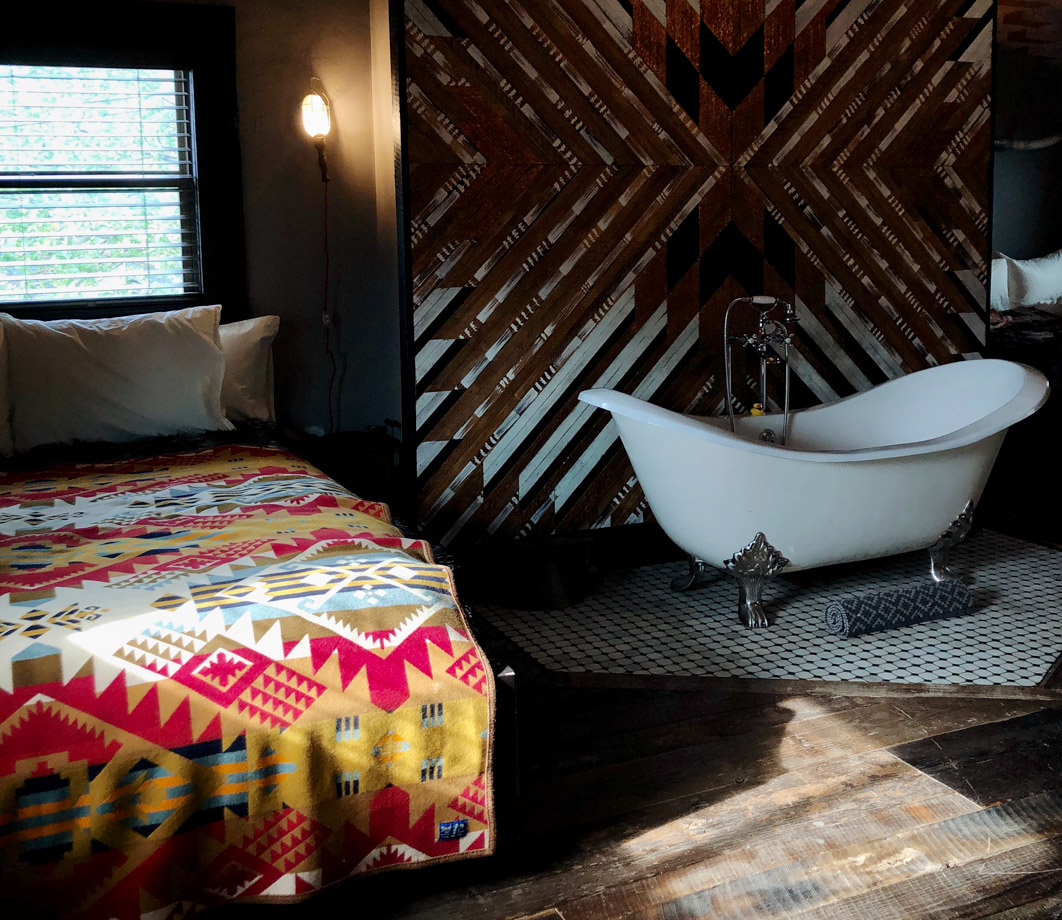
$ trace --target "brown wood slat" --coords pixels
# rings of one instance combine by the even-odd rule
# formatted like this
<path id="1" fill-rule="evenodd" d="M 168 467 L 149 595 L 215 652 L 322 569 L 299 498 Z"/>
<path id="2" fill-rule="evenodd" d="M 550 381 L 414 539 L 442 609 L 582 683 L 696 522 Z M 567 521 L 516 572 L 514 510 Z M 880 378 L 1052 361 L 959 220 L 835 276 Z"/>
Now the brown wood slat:
<path id="1" fill-rule="evenodd" d="M 881 687 L 864 685 L 860 697 L 694 692 L 690 684 L 674 691 L 525 685 L 521 688 L 521 750 L 525 779 L 526 841 L 518 846 L 511 826 L 499 857 L 440 868 L 358 879 L 314 896 L 312 910 L 348 910 L 351 902 L 383 905 L 394 920 L 522 918 L 553 910 L 568 920 L 659 920 L 692 917 L 848 920 L 1051 918 L 1062 901 L 1062 794 L 1035 781 L 1058 756 L 1053 743 L 1036 748 L 1037 739 L 1057 738 L 1057 715 L 1034 704 L 992 700 L 873 696 Z M 925 732 L 908 750 L 934 747 L 967 772 L 983 762 L 983 779 L 991 779 L 990 761 L 1008 754 L 1036 757 L 1037 770 L 1000 762 L 1000 776 L 1013 777 L 1014 800 L 998 805 L 987 802 L 988 786 L 968 796 L 895 756 L 888 748 L 892 739 Z M 624 798 L 626 810 L 603 819 L 602 802 Z M 222 907 L 217 916 L 244 916 L 261 908 Z M 655 775 L 657 785 L 649 796 L 634 793 Z"/>
<path id="2" fill-rule="evenodd" d="M 893 183 L 893 192 L 901 202 L 905 202 L 907 213 L 936 215 L 940 221 L 938 227 L 943 226 L 943 216 L 947 216 L 948 230 L 971 241 L 965 246 L 981 247 L 987 245 L 987 228 L 980 219 L 984 215 L 976 215 L 958 201 L 952 190 L 945 187 L 939 176 L 934 172 L 918 170 L 896 170 L 904 178 Z M 948 265 L 984 271 L 984 267 L 970 258 L 968 252 L 955 246 L 946 256 Z M 946 246 L 949 242 L 938 230 L 933 236 Z"/>
<path id="3" fill-rule="evenodd" d="M 642 3 L 633 4 L 632 27 L 632 47 L 651 71 L 662 84 L 666 78 L 666 47 L 667 33 L 650 10 Z"/>
<path id="4" fill-rule="evenodd" d="M 861 264 L 874 289 L 895 305 L 906 305 L 902 318 L 911 328 L 921 347 L 939 363 L 945 363 L 953 352 L 953 344 L 943 339 L 925 311 L 935 302 L 928 292 L 926 279 L 919 266 L 923 261 L 932 263 L 932 259 L 920 259 L 918 264 L 906 259 L 883 265 L 878 261 L 881 255 L 899 247 L 888 238 L 895 233 L 899 245 L 916 257 L 925 255 L 925 248 L 920 239 L 910 231 L 904 215 L 896 215 L 894 208 L 876 215 L 871 215 L 853 191 L 851 182 L 847 182 L 837 175 L 827 171 L 819 174 L 832 199 L 843 206 L 846 214 L 858 233 L 859 248 L 868 255 Z M 863 181 L 860 186 L 873 184 Z"/>
<path id="5" fill-rule="evenodd" d="M 598 261 L 585 254 L 571 270 L 565 279 L 516 331 L 493 359 L 493 363 L 511 373 L 515 368 L 518 377 L 507 380 L 506 388 L 498 394 L 496 378 L 489 374 L 482 374 L 471 384 L 430 433 L 429 441 L 454 437 L 457 430 L 470 423 L 462 438 L 468 447 L 461 453 L 466 457 L 475 456 L 486 439 L 542 372 L 549 360 L 549 352 L 531 351 L 536 339 L 543 334 L 547 325 L 555 325 L 553 335 L 564 336 L 566 330 L 577 323 L 584 315 L 575 306 L 581 302 L 592 305 L 594 300 L 583 290 L 583 279 L 597 270 Z M 473 370 L 489 343 L 493 344 L 503 334 L 508 334 L 511 318 L 500 309 L 478 329 L 479 353 L 470 347 L 462 352 L 433 385 L 436 390 L 460 389 L 464 376 Z M 634 202 L 652 202 L 666 184 L 666 176 L 648 175 L 635 195 Z M 571 239 L 567 246 L 555 245 L 541 260 L 557 269 L 578 247 L 578 239 Z M 534 295 L 530 288 L 535 280 L 527 276 L 510 294 L 517 303 L 528 304 Z M 492 412 L 477 418 L 473 415 L 487 398 L 493 398 Z M 610 205 L 607 195 L 599 193 L 596 198 L 602 211 Z M 428 505 L 433 491 L 429 485 L 422 492 L 422 501 Z M 602 235 L 599 241 L 606 252 L 609 235 Z"/>
<path id="6" fill-rule="evenodd" d="M 829 280 L 838 288 L 850 294 L 860 309 L 877 329 L 890 328 L 893 324 L 892 318 L 876 299 L 867 296 L 864 279 L 846 263 L 842 253 L 818 245 L 822 230 L 810 214 L 794 202 L 785 188 L 785 182 L 796 188 L 815 215 L 821 215 L 823 224 L 847 234 L 847 227 L 829 213 L 830 198 L 808 183 L 802 171 L 757 167 L 749 167 L 746 172 L 780 213 L 806 253 Z M 921 356 L 917 348 L 904 335 L 890 335 L 887 345 L 900 356 L 905 368 L 913 370 L 920 364 Z"/>
<path id="7" fill-rule="evenodd" d="M 939 90 L 941 96 L 948 96 L 952 87 L 961 82 L 966 66 L 949 62 L 950 56 L 966 37 L 962 30 L 951 26 L 954 20 L 950 20 L 944 37 L 933 55 L 921 61 L 921 69 L 914 73 L 905 72 L 902 67 L 893 69 L 893 73 L 902 75 L 902 90 L 888 102 L 891 108 L 904 113 L 906 122 L 898 134 L 893 134 L 898 129 L 894 118 L 880 117 L 861 131 L 849 131 L 830 140 L 837 147 L 826 154 L 831 158 L 837 158 L 846 153 L 853 164 L 873 163 L 875 167 L 890 165 L 933 167 L 944 145 L 928 142 L 940 119 L 944 106 L 934 105 L 926 95 L 937 81 L 942 81 Z M 886 93 L 864 106 L 864 110 L 874 112 L 874 106 L 882 102 Z M 968 105 L 951 105 L 958 112 L 968 111 Z M 941 132 L 948 137 L 955 136 L 953 132 Z M 888 90 L 889 81 L 883 81 L 882 86 Z"/>
<path id="8" fill-rule="evenodd" d="M 655 213 L 653 208 L 677 176 L 689 186 L 696 186 L 698 177 L 691 177 L 687 171 L 665 168 L 655 170 L 644 178 L 631 200 L 630 208 L 644 215 L 647 229 L 629 236 L 613 222 L 594 240 L 596 258 L 588 254 L 583 256 L 543 302 L 492 359 L 492 363 L 509 374 L 515 369 L 519 377 L 508 380 L 500 393 L 495 392 L 490 414 L 474 420 L 465 437 L 477 449 L 507 415 L 550 362 L 550 351 L 530 350 L 538 337 L 544 334 L 547 326 L 554 326 L 549 336 L 568 343 L 571 331 L 585 320 L 587 313 L 615 288 L 615 278 L 611 274 L 599 275 L 600 264 L 612 264 L 621 272 L 639 259 L 651 241 L 649 228 L 665 223 L 669 215 Z M 498 385 L 491 375 L 481 376 L 473 382 L 448 414 L 456 424 L 450 430 L 441 424 L 433 434 L 446 437 L 457 427 L 466 423 L 471 415 Z M 437 385 L 441 388 L 454 388 L 474 366 L 477 353 L 467 348 L 455 360 Z M 495 342 L 511 321 L 502 310 L 499 315 L 491 317 L 480 330 L 484 345 Z M 583 248 L 581 242 L 573 238 L 567 251 L 555 246 L 544 256 L 540 265 L 550 264 L 555 270 L 574 252 Z M 527 303 L 534 295 L 529 289 L 536 280 L 529 275 L 512 292 L 515 303 Z M 674 208 L 681 207 L 680 184 L 667 197 Z M 623 247 L 619 260 L 611 256 L 622 241 Z M 605 195 L 598 195 L 602 208 L 607 208 L 608 201 Z M 595 273 L 600 277 L 591 284 L 586 284 Z M 495 335 L 486 334 L 488 327 L 496 331 Z"/>
<path id="9" fill-rule="evenodd" d="M 913 917 L 945 917 L 949 920 L 1045 920 L 1062 916 L 1062 869 L 1059 865 L 1062 842 L 1057 835 L 1046 839 L 954 867 L 947 866 L 936 872 L 865 893 L 830 906 L 798 914 L 801 920 L 908 920 Z"/>
<path id="10" fill-rule="evenodd" d="M 545 96 L 544 87 L 515 63 L 480 24 L 478 18 L 466 9 L 464 3 L 450 3 L 447 12 L 470 34 L 479 38 L 476 44 L 477 51 L 499 70 L 555 136 L 563 139 L 565 147 L 581 162 L 600 162 L 600 157 L 577 132 L 572 131 L 570 123 L 559 109 Z M 450 56 L 452 69 L 461 76 L 486 99 L 503 111 L 511 113 L 514 134 L 536 137 L 536 142 L 543 145 L 539 156 L 542 162 L 548 162 L 560 156 L 551 144 L 552 138 L 541 135 L 524 114 L 517 110 L 498 84 L 488 79 L 485 72 L 464 48 L 454 48 L 448 41 L 437 41 L 434 46 L 441 52 Z M 471 118 L 455 119 L 458 123 L 476 124 Z"/>
<path id="11" fill-rule="evenodd" d="M 660 93 L 622 49 L 606 36 L 596 13 L 586 3 L 548 0 L 555 15 L 568 17 L 586 35 L 595 43 L 595 47 L 612 69 L 624 77 L 628 89 L 655 118 L 666 132 L 679 146 L 690 163 L 705 165 L 716 165 L 721 161 L 708 150 L 698 140 L 699 132 L 694 129 L 678 113 L 678 106 L 666 96 L 662 98 Z"/>
<path id="12" fill-rule="evenodd" d="M 543 189 L 559 184 L 563 187 L 571 182 L 571 170 L 557 167 L 523 167 L 501 164 L 484 167 L 461 194 L 458 207 L 452 206 L 429 227 L 420 241 L 424 253 L 438 253 L 448 244 L 472 242 L 467 251 L 454 265 L 443 268 L 435 255 L 414 265 L 418 290 L 429 276 L 433 287 L 460 287 L 478 284 L 477 275 L 483 264 L 496 258 L 499 250 L 511 248 L 521 236 L 516 226 L 542 197 Z M 443 328 L 436 337 L 445 338 L 450 330 Z M 532 239 L 524 244 L 529 247 L 535 237 L 531 226 Z"/>
<path id="13" fill-rule="evenodd" d="M 610 171 L 609 181 L 594 193 L 584 209 L 536 263 L 534 272 L 525 272 L 518 283 L 506 294 L 506 302 L 516 309 L 499 309 L 481 325 L 469 353 L 458 357 L 439 382 L 440 387 L 449 389 L 457 386 L 509 326 L 514 316 L 540 295 L 542 285 L 554 276 L 567 261 L 577 259 L 566 277 L 543 298 L 535 313 L 491 361 L 507 371 L 515 362 L 513 356 L 523 353 L 526 340 L 534 340 L 554 319 L 572 295 L 579 296 L 582 281 L 598 267 L 597 260 L 590 258 L 586 244 L 589 231 L 612 211 L 616 196 L 631 195 L 632 206 L 649 209 L 665 189 L 669 178 L 664 170 L 626 167 Z M 489 375 L 476 382 L 460 412 L 467 412 L 473 399 L 481 400 L 497 381 Z M 583 193 L 593 186 L 584 180 L 580 184 Z M 601 246 L 603 238 L 597 238 L 592 245 Z M 584 177 L 580 172 L 572 185 Z"/>
<path id="14" fill-rule="evenodd" d="M 461 130 L 469 131 L 478 136 L 467 138 L 473 142 L 480 141 L 490 154 L 512 160 L 539 163 L 557 162 L 563 159 L 547 137 L 530 123 L 498 85 L 485 77 L 481 68 L 475 66 L 466 49 L 452 40 L 434 39 L 421 35 L 418 39 L 427 54 L 407 54 L 408 77 L 432 104 Z M 485 115 L 493 126 L 503 125 L 510 144 L 509 149 L 498 146 L 498 138 L 492 135 L 480 118 Z M 441 58 L 446 71 L 441 72 L 436 57 Z M 514 151 L 511 144 L 516 139 L 519 145 Z M 489 108 L 482 104 L 484 100 L 489 100 Z"/>
<path id="15" fill-rule="evenodd" d="M 844 793 L 840 796 L 830 784 L 838 774 L 831 770 L 802 774 L 799 782 L 794 774 L 702 811 L 704 818 L 690 817 L 678 827 L 669 826 L 652 841 L 664 852 L 679 851 L 691 862 L 675 867 L 668 866 L 633 885 L 627 885 L 560 905 L 567 920 L 614 920 L 619 917 L 670 917 L 682 914 L 671 905 L 682 904 L 715 887 L 736 883 L 748 873 L 774 871 L 796 862 L 811 852 L 824 853 L 858 844 L 873 850 L 893 835 L 971 813 L 971 804 L 958 794 L 940 795 L 932 783 L 912 772 L 897 771 L 874 755 L 865 755 L 859 760 L 844 761 Z M 764 807 L 769 818 L 752 829 L 748 824 L 748 808 Z M 731 830 L 728 819 L 741 802 L 744 807 Z M 756 916 L 748 913 L 733 916 Z"/>
<path id="16" fill-rule="evenodd" d="M 624 163 L 697 166 L 723 165 L 726 160 L 715 151 L 698 146 L 692 156 L 688 146 L 684 149 L 669 132 L 660 135 L 653 128 L 654 109 L 645 107 L 634 93 L 610 74 L 600 61 L 590 54 L 588 48 L 597 49 L 610 41 L 600 25 L 588 35 L 576 36 L 570 29 L 562 28 L 563 10 L 555 5 L 556 15 L 538 17 L 537 26 L 559 50 L 575 71 L 589 78 L 595 94 L 604 101 L 614 116 L 629 133 L 615 154 Z M 687 138 L 691 132 L 683 125 L 678 134 Z"/>
<path id="17" fill-rule="evenodd" d="M 937 76 L 942 68 L 951 69 L 947 52 L 960 44 L 961 36 L 952 24 L 962 0 L 937 0 L 932 4 L 905 4 L 909 14 L 898 18 L 878 48 L 864 64 L 861 77 L 853 82 L 856 87 L 862 87 L 854 117 L 845 117 L 837 107 L 836 99 L 827 112 L 814 119 L 828 128 L 827 144 L 808 159 L 820 162 L 843 162 L 846 150 L 853 146 L 872 118 L 879 118 L 889 125 L 895 124 L 897 113 L 909 114 L 915 101 L 907 95 L 908 84 L 928 84 L 927 77 Z M 901 47 L 910 33 L 923 32 L 941 41 L 937 47 L 924 50 L 923 42 L 911 41 L 905 50 Z M 927 143 L 905 152 L 909 158 L 913 152 L 917 163 L 934 153 Z M 819 141 L 819 131 L 813 131 L 801 142 L 806 150 Z M 886 144 L 884 135 L 873 157 L 887 156 L 891 144 Z M 939 96 L 936 107 L 928 98 L 921 105 L 922 112 L 940 110 Z M 895 4 L 883 4 L 881 9 L 891 15 L 895 10 Z"/>
<path id="18" fill-rule="evenodd" d="M 481 194 L 469 201 L 470 208 L 460 210 L 476 215 L 471 230 L 477 240 L 476 249 L 470 249 L 446 276 L 447 286 L 455 286 L 455 279 L 468 279 L 468 283 L 478 284 L 483 264 L 498 259 L 501 252 L 509 252 L 516 238 L 523 236 L 518 229 L 525 216 L 536 206 L 540 205 L 544 188 L 558 185 L 557 196 L 570 184 L 573 172 L 570 168 L 544 168 L 540 170 L 516 169 L 510 171 L 516 175 L 508 183 L 502 182 L 499 195 Z"/>
<path id="19" fill-rule="evenodd" d="M 781 0 L 770 14 L 764 18 L 765 68 L 768 72 L 795 42 L 795 22 L 796 0 Z M 797 79 L 797 85 L 801 82 Z"/>
<path id="20" fill-rule="evenodd" d="M 496 38 L 464 4 L 453 4 L 453 15 L 469 36 L 507 79 L 519 80 L 519 89 L 534 109 L 583 163 L 608 163 L 574 126 L 576 122 L 584 124 L 589 132 L 607 151 L 611 158 L 623 158 L 629 151 L 628 146 L 595 108 L 588 104 L 584 95 L 564 69 L 557 67 L 555 59 L 543 42 L 539 23 L 530 29 L 523 18 L 515 13 L 512 4 L 493 4 L 490 11 L 493 27 L 515 46 L 536 74 L 530 75 L 512 59 Z M 546 96 L 547 88 L 560 99 L 560 107 Z M 549 74 L 548 82 L 542 79 L 542 74 Z M 592 79 L 596 74 L 586 74 Z"/>
<path id="21" fill-rule="evenodd" d="M 660 913 L 674 920 L 698 920 L 703 917 L 738 916 L 743 912 L 787 917 L 820 915 L 851 916 L 843 902 L 872 889 L 887 888 L 927 874 L 977 861 L 993 850 L 1000 854 L 1035 844 L 1045 837 L 1058 838 L 1062 833 L 1062 795 L 1047 792 L 1021 801 L 959 816 L 891 836 L 869 851 L 863 842 L 752 875 L 667 903 Z"/>
<path id="22" fill-rule="evenodd" d="M 524 277 L 524 294 L 512 292 L 514 303 L 519 296 L 526 305 L 533 292 L 526 291 L 535 285 L 526 280 L 527 273 L 525 265 L 541 247 L 552 251 L 560 240 L 551 242 L 549 238 L 564 217 L 553 214 L 565 215 L 587 191 L 588 187 L 596 181 L 607 181 L 613 172 L 611 167 L 599 169 L 585 168 L 575 172 L 556 196 L 550 198 L 536 220 L 514 240 L 508 243 L 506 252 L 494 262 L 486 276 L 478 282 L 476 291 L 464 305 L 459 317 L 442 327 L 437 334 L 438 338 L 454 338 L 462 334 L 470 322 L 497 296 L 501 289 L 515 277 Z M 494 318 L 491 328 L 497 332 L 512 320 L 503 312 Z M 453 389 L 452 377 L 461 378 L 451 371 L 451 382 L 437 382 L 438 389 Z M 572 241 L 565 239 L 562 251 L 567 252 Z M 480 356 L 487 346 L 480 343 Z M 490 200 L 481 206 L 489 209 Z M 480 324 L 479 331 L 483 330 L 486 324 Z"/>
<path id="23" fill-rule="evenodd" d="M 757 147 L 750 162 L 760 165 L 769 163 L 781 166 L 798 166 L 809 161 L 823 138 L 825 128 L 835 129 L 845 121 L 844 114 L 874 82 L 875 76 L 889 63 L 891 46 L 901 44 L 908 34 L 903 18 L 890 26 L 888 22 L 895 10 L 895 3 L 878 4 L 867 22 L 860 27 L 859 35 L 879 43 L 868 51 L 867 43 L 854 39 L 845 43 L 830 59 L 830 65 L 825 74 L 798 90 L 792 112 L 765 137 Z M 850 73 L 851 77 L 839 85 L 833 75 L 842 76 Z M 783 155 L 782 147 L 789 150 Z"/>
<path id="24" fill-rule="evenodd" d="M 1046 710 L 1001 722 L 961 729 L 938 738 L 907 743 L 890 749 L 891 753 L 984 806 L 1019 799 L 1035 793 L 1062 790 L 1062 711 Z"/>
<path id="25" fill-rule="evenodd" d="M 559 803 L 570 802 L 576 794 L 583 795 L 579 811 L 588 823 L 607 820 L 636 809 L 722 787 L 758 781 L 782 770 L 794 770 L 831 761 L 846 754 L 860 753 L 937 734 L 958 719 L 996 720 L 1027 712 L 1031 704 L 1002 702 L 989 711 L 980 702 L 940 705 L 942 701 L 910 699 L 900 704 L 889 701 L 845 711 L 827 718 L 808 720 L 780 734 L 774 726 L 756 727 L 745 733 L 741 745 L 712 741 L 686 747 L 681 750 L 633 758 L 619 766 L 607 766 L 553 779 L 549 785 L 549 797 Z M 586 789 L 608 790 L 588 801 Z"/>

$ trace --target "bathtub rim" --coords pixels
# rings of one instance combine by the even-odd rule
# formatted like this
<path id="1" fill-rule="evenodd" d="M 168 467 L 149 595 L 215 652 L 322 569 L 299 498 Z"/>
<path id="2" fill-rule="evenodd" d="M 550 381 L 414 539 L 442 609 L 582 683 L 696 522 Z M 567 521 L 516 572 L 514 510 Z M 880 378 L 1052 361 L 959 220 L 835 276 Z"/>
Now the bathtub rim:
<path id="1" fill-rule="evenodd" d="M 808 450 L 748 440 L 719 425 L 723 417 L 698 417 L 668 410 L 636 397 L 606 388 L 585 389 L 578 395 L 579 400 L 617 415 L 658 427 L 686 431 L 703 440 L 730 448 L 796 461 L 819 462 L 862 462 L 912 456 L 954 449 L 977 443 L 1008 428 L 1037 411 L 1047 400 L 1050 388 L 1047 379 L 1040 371 L 1021 363 L 996 359 L 978 359 L 967 362 L 972 366 L 983 363 L 1004 364 L 1023 370 L 1023 378 L 1017 392 L 1004 404 L 970 424 L 938 437 L 919 441 L 845 450 L 830 449 Z M 793 415 L 823 410 L 861 398 L 868 390 L 823 405 L 795 411 Z M 907 376 L 930 375 L 966 362 L 928 368 Z M 878 390 L 904 378 L 895 378 L 873 388 Z M 763 416 L 766 423 L 781 416 Z"/>

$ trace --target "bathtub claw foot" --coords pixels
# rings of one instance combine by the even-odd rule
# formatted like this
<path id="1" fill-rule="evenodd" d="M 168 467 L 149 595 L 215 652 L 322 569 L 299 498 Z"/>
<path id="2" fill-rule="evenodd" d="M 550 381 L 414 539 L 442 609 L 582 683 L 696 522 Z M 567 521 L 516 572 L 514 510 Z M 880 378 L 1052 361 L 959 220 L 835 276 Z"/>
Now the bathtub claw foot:
<path id="1" fill-rule="evenodd" d="M 672 591 L 683 592 L 703 584 L 705 576 L 705 564 L 702 560 L 690 555 L 688 559 L 689 568 L 686 574 L 675 577 L 670 584 Z"/>
<path id="2" fill-rule="evenodd" d="M 751 599 L 748 595 L 745 588 L 740 588 L 739 599 L 739 621 L 751 629 L 767 628 L 770 624 L 760 599 Z"/>
<path id="3" fill-rule="evenodd" d="M 965 539 L 972 527 L 973 522 L 974 502 L 969 502 L 957 518 L 950 524 L 948 528 L 930 548 L 930 572 L 934 581 L 939 583 L 947 579 L 953 579 L 962 580 L 958 574 L 950 568 L 949 563 L 950 551 Z"/>
<path id="4" fill-rule="evenodd" d="M 790 562 L 766 540 L 761 531 L 749 544 L 729 559 L 724 561 L 724 567 L 737 579 L 739 586 L 739 621 L 754 629 L 767 627 L 769 622 L 762 604 L 762 593 L 765 581 L 775 575 Z"/>

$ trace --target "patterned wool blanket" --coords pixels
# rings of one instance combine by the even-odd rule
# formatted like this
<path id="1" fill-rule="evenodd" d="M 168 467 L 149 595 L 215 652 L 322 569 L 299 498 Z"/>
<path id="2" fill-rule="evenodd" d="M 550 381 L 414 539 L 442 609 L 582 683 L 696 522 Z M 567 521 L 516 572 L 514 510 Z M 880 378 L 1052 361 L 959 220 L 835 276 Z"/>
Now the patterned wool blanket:
<path id="1" fill-rule="evenodd" d="M 232 899 L 285 899 L 360 873 L 488 853 L 493 848 L 490 762 L 494 707 L 492 675 L 455 598 L 449 569 L 432 564 L 429 547 L 391 527 L 386 506 L 357 499 L 309 465 L 275 448 L 224 446 L 191 453 L 0 475 L 0 868 L 6 904 L 65 917 L 164 917 Z"/>

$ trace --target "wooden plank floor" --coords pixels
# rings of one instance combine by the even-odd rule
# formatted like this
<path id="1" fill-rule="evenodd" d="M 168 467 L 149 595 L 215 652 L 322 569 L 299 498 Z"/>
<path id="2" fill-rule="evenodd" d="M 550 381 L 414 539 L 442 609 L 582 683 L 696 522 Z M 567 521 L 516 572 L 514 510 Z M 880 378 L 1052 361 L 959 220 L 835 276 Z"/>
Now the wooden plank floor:
<path id="1" fill-rule="evenodd" d="M 538 917 L 568 920 L 692 920 L 702 918 L 834 918 L 848 920 L 919 920 L 923 918 L 1062 918 L 1062 710 L 1047 702 L 924 697 L 816 696 L 526 685 L 521 688 L 522 840 L 513 839 L 513 821 L 498 857 L 353 881 L 323 893 L 306 906 L 325 912 L 373 904 L 370 916 L 423 920 Z M 230 913 L 278 914 L 284 907 L 247 907 Z"/>

